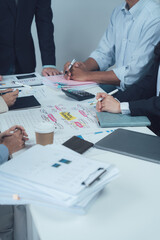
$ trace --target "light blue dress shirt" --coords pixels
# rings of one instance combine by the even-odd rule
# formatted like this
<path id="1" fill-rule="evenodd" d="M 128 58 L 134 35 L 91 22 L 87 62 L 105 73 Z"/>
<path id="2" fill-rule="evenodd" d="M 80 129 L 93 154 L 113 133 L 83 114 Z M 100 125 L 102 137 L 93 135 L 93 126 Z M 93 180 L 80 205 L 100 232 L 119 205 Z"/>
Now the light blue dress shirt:
<path id="1" fill-rule="evenodd" d="M 5 145 L 1 144 L 0 145 L 0 165 L 7 161 L 9 156 L 9 152 L 8 149 Z"/>
<path id="2" fill-rule="evenodd" d="M 155 46 L 160 39 L 160 4 L 155 2 L 152 0 L 140 0 L 129 10 L 126 9 L 126 3 L 121 4 L 119 7 L 115 8 L 112 14 L 108 28 L 102 38 L 97 49 L 89 56 L 97 62 L 101 71 L 106 71 L 107 69 L 115 64 L 113 70 L 116 75 L 120 81 L 120 89 L 125 89 L 129 85 L 131 85 L 145 75 L 148 68 L 151 64 L 151 60 L 153 56 L 153 51 Z"/>

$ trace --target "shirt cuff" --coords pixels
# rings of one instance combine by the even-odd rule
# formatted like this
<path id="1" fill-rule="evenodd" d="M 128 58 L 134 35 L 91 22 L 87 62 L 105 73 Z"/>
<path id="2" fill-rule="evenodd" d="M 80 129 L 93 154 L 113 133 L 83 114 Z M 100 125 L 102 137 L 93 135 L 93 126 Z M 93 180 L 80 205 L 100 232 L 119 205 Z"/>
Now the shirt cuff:
<path id="1" fill-rule="evenodd" d="M 45 65 L 44 64 L 43 69 L 46 68 L 56 68 L 56 66 L 54 65 Z"/>
<path id="2" fill-rule="evenodd" d="M 8 110 L 8 106 L 4 100 L 3 97 L 0 96 L 0 113 L 7 112 Z"/>
<path id="3" fill-rule="evenodd" d="M 129 115 L 131 113 L 129 107 L 129 103 L 127 102 L 124 102 L 120 103 L 120 105 L 121 113 L 124 114 Z"/>

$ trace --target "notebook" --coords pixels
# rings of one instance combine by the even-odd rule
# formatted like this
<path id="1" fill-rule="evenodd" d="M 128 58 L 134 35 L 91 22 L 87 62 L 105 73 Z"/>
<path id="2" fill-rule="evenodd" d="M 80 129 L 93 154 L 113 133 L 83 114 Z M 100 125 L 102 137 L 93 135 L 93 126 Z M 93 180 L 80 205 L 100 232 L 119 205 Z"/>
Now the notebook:
<path id="1" fill-rule="evenodd" d="M 41 106 L 40 104 L 34 96 L 26 96 L 24 97 L 20 97 L 16 99 L 16 101 L 13 106 L 9 107 L 9 110 L 26 109 L 24 108 L 42 107 Z"/>
<path id="2" fill-rule="evenodd" d="M 102 128 L 111 127 L 124 127 L 141 126 L 148 126 L 152 124 L 146 116 L 134 116 L 119 114 L 110 113 L 106 112 L 97 112 L 97 116 L 98 120 L 99 123 Z"/>
<path id="3" fill-rule="evenodd" d="M 81 154 L 83 153 L 93 146 L 94 144 L 90 142 L 80 138 L 76 136 L 71 137 L 70 139 L 63 143 L 63 145 Z"/>
<path id="4" fill-rule="evenodd" d="M 99 141 L 94 145 L 97 148 L 114 152 L 122 154 L 141 159 L 157 163 L 160 163 L 160 137 L 137 132 L 129 130 L 121 129 L 117 129 L 112 133 Z"/>

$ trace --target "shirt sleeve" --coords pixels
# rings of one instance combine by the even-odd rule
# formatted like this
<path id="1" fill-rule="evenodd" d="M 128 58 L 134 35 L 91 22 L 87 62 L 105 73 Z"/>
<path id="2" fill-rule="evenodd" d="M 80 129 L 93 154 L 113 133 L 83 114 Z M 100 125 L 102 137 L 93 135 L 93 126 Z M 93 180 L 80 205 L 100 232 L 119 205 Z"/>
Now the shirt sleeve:
<path id="1" fill-rule="evenodd" d="M 8 107 L 6 103 L 3 98 L 3 97 L 0 96 L 0 113 L 2 113 L 8 111 Z"/>
<path id="2" fill-rule="evenodd" d="M 43 65 L 43 69 L 46 68 L 56 68 L 56 66 L 54 65 Z"/>
<path id="3" fill-rule="evenodd" d="M 99 67 L 100 70 L 103 71 L 107 70 L 107 69 L 115 64 L 115 44 L 114 22 L 114 13 L 113 11 L 111 18 L 110 17 L 110 22 L 106 31 L 102 37 L 99 44 L 97 49 L 91 53 L 91 54 L 89 57 L 94 59 L 97 63 Z"/>
<path id="4" fill-rule="evenodd" d="M 146 73 L 146 69 L 147 69 L 151 66 L 154 53 L 154 48 L 160 39 L 160 33 L 159 35 L 160 29 L 160 23 L 156 18 L 156 20 L 150 23 L 143 32 L 143 37 L 139 45 L 132 54 L 130 62 L 123 66 L 115 68 L 113 70 L 115 74 L 121 82 L 120 85 L 121 89 L 125 89 L 127 87 L 131 85 L 135 82 L 139 80 L 140 76 L 144 76 Z"/>
<path id="5" fill-rule="evenodd" d="M 9 152 L 8 149 L 5 145 L 1 144 L 0 145 L 0 165 L 7 161 L 9 156 Z"/>

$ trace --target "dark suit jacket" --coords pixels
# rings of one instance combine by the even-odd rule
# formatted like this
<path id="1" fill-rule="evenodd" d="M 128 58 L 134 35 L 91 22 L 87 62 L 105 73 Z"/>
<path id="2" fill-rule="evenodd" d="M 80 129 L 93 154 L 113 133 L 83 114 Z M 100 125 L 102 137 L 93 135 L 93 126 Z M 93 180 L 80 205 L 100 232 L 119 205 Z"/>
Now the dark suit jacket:
<path id="1" fill-rule="evenodd" d="M 42 62 L 43 65 L 55 65 L 55 49 L 53 37 L 52 11 L 51 8 L 51 0 L 18 0 L 18 4 L 16 8 L 15 0 L 0 0 L 0 75 L 6 74 L 10 67 L 16 62 L 17 68 L 18 68 L 17 73 L 25 73 L 34 72 L 36 64 L 35 59 L 35 54 L 33 40 L 31 34 L 31 25 L 34 17 L 35 17 L 41 54 Z"/>
<path id="2" fill-rule="evenodd" d="M 157 82 L 158 72 L 160 61 L 157 57 L 156 57 L 153 65 L 146 76 L 144 77 L 124 91 L 119 91 L 113 96 L 115 97 L 121 102 L 129 102 L 129 106 L 131 113 L 132 116 L 147 116 L 150 120 L 152 125 L 151 128 L 157 135 L 160 135 L 160 97 L 156 97 L 156 92 Z"/>

